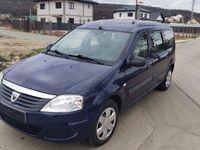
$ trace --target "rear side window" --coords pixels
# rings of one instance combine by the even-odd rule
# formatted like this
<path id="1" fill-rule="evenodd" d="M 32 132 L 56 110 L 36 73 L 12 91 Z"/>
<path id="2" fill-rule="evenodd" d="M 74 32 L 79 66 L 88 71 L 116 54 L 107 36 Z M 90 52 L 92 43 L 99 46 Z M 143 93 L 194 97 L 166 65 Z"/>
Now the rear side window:
<path id="1" fill-rule="evenodd" d="M 163 41 L 162 36 L 160 31 L 153 31 L 150 35 L 152 42 L 152 52 L 153 54 L 157 53 L 161 51 L 163 51 L 164 46 L 163 45 Z"/>
<path id="2" fill-rule="evenodd" d="M 165 43 L 165 47 L 168 48 L 169 48 L 173 47 L 174 43 L 174 34 L 172 30 L 165 30 L 163 33 Z"/>

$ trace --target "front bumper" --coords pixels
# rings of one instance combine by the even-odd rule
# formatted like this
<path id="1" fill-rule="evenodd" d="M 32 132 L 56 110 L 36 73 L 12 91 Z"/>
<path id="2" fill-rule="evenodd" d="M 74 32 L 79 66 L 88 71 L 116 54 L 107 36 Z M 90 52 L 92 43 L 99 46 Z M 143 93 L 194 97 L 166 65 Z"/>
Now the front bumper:
<path id="1" fill-rule="evenodd" d="M 91 119 L 89 118 L 93 118 L 92 113 L 88 114 L 85 112 L 79 112 L 71 114 L 56 114 L 37 112 L 30 112 L 26 111 L 21 113 L 25 113 L 25 121 L 20 120 L 10 116 L 3 112 L 0 112 L 0 119 L 10 126 L 22 132 L 32 136 L 35 137 L 46 140 L 56 142 L 71 142 L 83 140 L 87 138 L 89 133 L 91 124 Z M 0 105 L 8 107 L 16 111 L 17 111 L 22 112 L 16 108 L 14 108 L 10 105 L 7 104 L 2 101 L 0 101 Z"/>

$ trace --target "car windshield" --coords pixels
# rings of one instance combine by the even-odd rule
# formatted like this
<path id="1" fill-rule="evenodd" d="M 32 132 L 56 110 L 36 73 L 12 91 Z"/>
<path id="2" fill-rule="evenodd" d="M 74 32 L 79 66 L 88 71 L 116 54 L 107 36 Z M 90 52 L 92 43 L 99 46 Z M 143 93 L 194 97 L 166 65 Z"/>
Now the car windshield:
<path id="1" fill-rule="evenodd" d="M 107 64 L 111 65 L 116 62 L 121 55 L 130 37 L 130 33 L 118 32 L 110 31 L 98 30 L 80 29 L 76 29 L 64 37 L 50 48 L 50 51 L 56 51 L 57 53 L 64 54 L 67 56 L 71 57 L 75 57 L 79 59 L 87 58 L 87 60 L 95 60 Z"/>

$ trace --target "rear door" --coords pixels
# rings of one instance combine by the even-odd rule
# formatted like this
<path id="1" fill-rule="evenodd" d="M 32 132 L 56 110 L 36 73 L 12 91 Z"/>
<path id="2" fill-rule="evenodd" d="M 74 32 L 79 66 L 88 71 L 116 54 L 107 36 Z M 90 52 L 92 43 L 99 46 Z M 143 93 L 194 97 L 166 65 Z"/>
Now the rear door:
<path id="1" fill-rule="evenodd" d="M 149 62 L 152 68 L 153 72 L 153 80 L 154 84 L 157 84 L 164 80 L 165 77 L 168 70 L 169 64 L 169 52 L 166 48 L 164 42 L 163 36 L 161 31 L 151 31 L 150 36 L 150 40 L 151 44 L 150 49 L 150 53 L 151 59 L 150 57 L 150 62 Z"/>

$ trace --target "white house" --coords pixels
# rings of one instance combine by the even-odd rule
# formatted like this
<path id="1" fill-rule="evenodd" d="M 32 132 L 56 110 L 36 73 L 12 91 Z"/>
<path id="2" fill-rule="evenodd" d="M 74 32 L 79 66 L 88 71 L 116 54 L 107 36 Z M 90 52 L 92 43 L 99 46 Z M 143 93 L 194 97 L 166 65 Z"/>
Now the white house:
<path id="1" fill-rule="evenodd" d="M 115 10 L 113 13 L 113 18 L 116 19 L 131 19 L 135 20 L 135 17 L 136 7 L 132 5 L 127 5 L 129 6 L 126 6 L 120 9 Z M 141 8 L 141 19 L 149 19 L 150 17 L 151 12 L 148 10 Z"/>
<path id="2" fill-rule="evenodd" d="M 89 22 L 93 20 L 93 5 L 97 3 L 91 0 L 35 0 L 35 1 L 37 4 L 37 20 L 40 21 L 45 22 L 62 23 L 66 23 L 70 22 L 71 23 L 84 24 L 85 22 Z"/>

